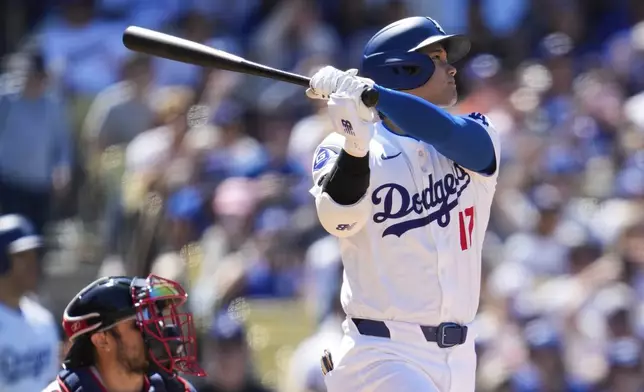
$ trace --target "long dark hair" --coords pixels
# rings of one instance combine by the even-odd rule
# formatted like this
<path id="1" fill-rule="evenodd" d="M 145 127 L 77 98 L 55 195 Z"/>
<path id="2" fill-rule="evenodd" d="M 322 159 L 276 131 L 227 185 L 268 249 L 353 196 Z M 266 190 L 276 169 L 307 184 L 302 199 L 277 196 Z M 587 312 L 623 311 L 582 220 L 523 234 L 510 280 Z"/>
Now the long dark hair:
<path id="1" fill-rule="evenodd" d="M 89 335 L 85 335 L 79 337 L 74 341 L 67 354 L 63 362 L 63 366 L 67 369 L 91 366 L 96 363 L 96 350 Z"/>

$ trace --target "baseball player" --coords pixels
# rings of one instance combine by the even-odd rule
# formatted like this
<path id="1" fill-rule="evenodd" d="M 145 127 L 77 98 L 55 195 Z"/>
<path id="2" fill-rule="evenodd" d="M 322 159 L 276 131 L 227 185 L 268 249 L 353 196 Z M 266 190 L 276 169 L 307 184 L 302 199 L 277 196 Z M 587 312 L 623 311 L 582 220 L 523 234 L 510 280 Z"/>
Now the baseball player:
<path id="1" fill-rule="evenodd" d="M 38 278 L 38 250 L 41 246 L 41 238 L 36 235 L 33 227 L 27 219 L 18 215 L 2 215 L 0 219 L 0 392 L 40 391 L 56 373 L 58 368 L 59 346 L 58 329 L 51 313 L 30 297 L 29 293 L 36 289 Z"/>
<path id="2" fill-rule="evenodd" d="M 191 314 L 181 312 L 180 307 L 187 300 L 187 294 L 178 283 L 151 275 L 146 278 L 116 277 L 105 277 L 95 281 L 80 291 L 66 307 L 63 317 L 63 328 L 72 344 L 63 363 L 63 369 L 44 392 L 98 392 L 102 391 L 171 392 L 195 392 L 191 384 L 176 374 L 180 372 L 200 376 L 206 375 L 196 362 L 196 340 Z"/>
<path id="3" fill-rule="evenodd" d="M 307 94 L 311 98 L 326 99 L 335 130 L 317 148 L 312 166 L 314 185 L 312 189 L 320 222 L 328 232 L 339 238 L 344 267 L 342 302 L 347 318 L 343 325 L 345 336 L 335 358 L 323 357 L 323 370 L 328 391 L 444 391 L 465 392 L 474 390 L 476 361 L 473 332 L 467 329 L 477 313 L 480 291 L 481 251 L 496 185 L 499 160 L 498 138 L 488 119 L 479 112 L 457 117 L 444 110 L 457 101 L 454 62 L 464 57 L 470 49 L 470 41 L 464 36 L 446 34 L 436 21 L 427 17 L 411 17 L 395 22 L 376 33 L 366 45 L 361 63 L 361 78 L 356 70 L 342 71 L 329 66 L 323 68 L 313 76 Z M 367 108 L 359 98 L 367 86 L 378 90 L 379 100 L 376 108 Z"/>

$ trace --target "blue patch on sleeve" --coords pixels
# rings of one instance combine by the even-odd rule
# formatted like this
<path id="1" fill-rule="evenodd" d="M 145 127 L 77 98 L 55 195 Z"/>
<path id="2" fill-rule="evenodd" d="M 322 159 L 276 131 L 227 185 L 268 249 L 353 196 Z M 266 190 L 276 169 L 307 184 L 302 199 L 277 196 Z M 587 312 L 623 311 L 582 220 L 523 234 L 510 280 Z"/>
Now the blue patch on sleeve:
<path id="1" fill-rule="evenodd" d="M 317 171 L 323 168 L 329 161 L 333 156 L 338 154 L 336 152 L 328 148 L 324 147 L 320 147 L 316 152 L 315 159 L 313 165 L 313 171 Z"/>

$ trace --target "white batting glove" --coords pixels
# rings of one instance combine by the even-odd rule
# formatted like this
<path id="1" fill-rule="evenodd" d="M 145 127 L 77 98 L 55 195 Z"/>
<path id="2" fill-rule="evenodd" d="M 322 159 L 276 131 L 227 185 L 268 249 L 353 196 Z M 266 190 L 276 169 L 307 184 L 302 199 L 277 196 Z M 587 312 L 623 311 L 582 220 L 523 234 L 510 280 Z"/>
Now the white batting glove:
<path id="1" fill-rule="evenodd" d="M 372 80 L 356 76 L 359 70 L 355 69 L 350 69 L 345 72 L 331 66 L 325 66 L 313 75 L 310 82 L 310 88 L 306 90 L 306 94 L 309 98 L 316 99 L 328 99 L 333 92 L 347 92 L 353 96 L 354 90 L 363 90 L 374 85 Z"/>
<path id="2" fill-rule="evenodd" d="M 354 90 L 354 94 L 350 95 L 346 92 L 332 93 L 327 104 L 328 108 L 328 112 L 332 120 L 335 132 L 345 136 L 344 150 L 351 155 L 358 157 L 362 157 L 366 155 L 369 149 L 369 145 L 374 133 L 374 128 L 373 123 L 378 119 L 377 112 L 373 109 L 366 107 L 362 102 L 360 96 L 361 91 Z"/>
<path id="3" fill-rule="evenodd" d="M 310 88 L 306 90 L 307 97 L 314 99 L 329 99 L 330 95 L 335 92 L 339 83 L 342 79 L 354 76 L 354 72 L 343 71 L 331 66 L 325 66 L 319 70 L 312 76 L 309 84 Z"/>

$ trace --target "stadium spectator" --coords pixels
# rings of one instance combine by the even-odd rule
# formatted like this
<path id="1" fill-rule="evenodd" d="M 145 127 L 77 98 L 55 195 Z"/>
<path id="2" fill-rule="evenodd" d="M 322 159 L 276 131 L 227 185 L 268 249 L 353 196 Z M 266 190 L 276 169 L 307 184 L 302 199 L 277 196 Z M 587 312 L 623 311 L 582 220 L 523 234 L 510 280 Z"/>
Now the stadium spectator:
<path id="1" fill-rule="evenodd" d="M 51 212 L 50 208 L 57 197 L 63 197 L 69 189 L 72 161 L 72 148 L 69 128 L 64 104 L 48 87 L 49 79 L 42 56 L 37 53 L 30 56 L 23 90 L 17 93 L 0 96 L 0 211 L 5 214 L 15 213 L 23 215 L 32 222 L 38 234 L 42 234 Z"/>

